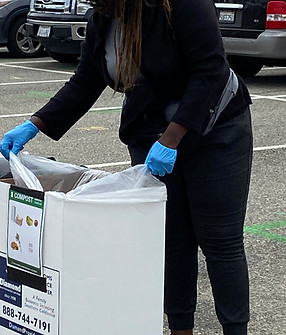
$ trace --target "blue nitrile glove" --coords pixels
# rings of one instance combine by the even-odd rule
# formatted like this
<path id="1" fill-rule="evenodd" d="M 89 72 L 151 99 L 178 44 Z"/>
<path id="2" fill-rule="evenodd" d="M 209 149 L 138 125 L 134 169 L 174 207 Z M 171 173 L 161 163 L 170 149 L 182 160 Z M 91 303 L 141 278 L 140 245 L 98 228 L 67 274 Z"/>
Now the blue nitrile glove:
<path id="1" fill-rule="evenodd" d="M 39 131 L 38 127 L 33 123 L 29 120 L 25 122 L 15 127 L 15 128 L 4 134 L 4 136 L 0 143 L 0 151 L 7 160 L 9 160 L 10 153 L 10 149 L 16 156 L 20 150 L 21 151 L 26 143 L 31 139 L 36 136 L 36 135 Z"/>
<path id="2" fill-rule="evenodd" d="M 160 142 L 156 141 L 151 148 L 149 152 L 145 161 L 145 163 L 147 167 L 151 172 L 154 175 L 164 176 L 167 173 L 171 173 L 173 170 L 177 155 L 177 150 L 175 149 L 169 148 L 161 144 Z"/>

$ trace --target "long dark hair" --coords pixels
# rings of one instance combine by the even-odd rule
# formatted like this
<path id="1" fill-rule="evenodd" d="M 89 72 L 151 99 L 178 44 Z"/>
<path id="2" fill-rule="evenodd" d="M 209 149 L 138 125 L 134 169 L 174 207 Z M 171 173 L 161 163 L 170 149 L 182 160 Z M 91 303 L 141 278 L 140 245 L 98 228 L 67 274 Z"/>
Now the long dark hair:
<path id="1" fill-rule="evenodd" d="M 142 52 L 141 48 L 142 36 L 142 12 L 143 2 L 145 1 L 146 5 L 153 6 L 148 0 L 114 0 L 114 16 L 119 19 L 118 32 L 122 38 L 119 46 L 115 44 L 117 59 L 117 69 L 114 89 L 117 90 L 119 87 L 124 92 L 134 87 L 137 78 L 140 72 L 142 59 Z M 160 5 L 164 7 L 168 20 L 170 19 L 171 6 L 169 0 L 162 0 Z M 90 1 L 92 5 L 92 0 Z"/>

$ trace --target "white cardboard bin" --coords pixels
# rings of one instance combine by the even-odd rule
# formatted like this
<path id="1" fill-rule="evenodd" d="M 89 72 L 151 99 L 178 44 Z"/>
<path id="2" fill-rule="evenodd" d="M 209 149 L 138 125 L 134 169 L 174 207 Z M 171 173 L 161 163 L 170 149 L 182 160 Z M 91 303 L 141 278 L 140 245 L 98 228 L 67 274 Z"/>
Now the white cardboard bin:
<path id="1" fill-rule="evenodd" d="M 154 179 L 154 186 L 151 178 L 148 186 L 138 189 L 113 191 L 106 194 L 98 193 L 94 197 L 70 195 L 59 192 L 49 191 L 44 193 L 43 268 L 46 292 L 32 287 L 29 283 L 13 281 L 7 274 L 6 256 L 7 252 L 7 232 L 9 184 L 0 181 L 0 335 L 20 334 L 29 335 L 159 335 L 163 330 L 163 293 L 165 214 L 166 191 L 165 186 Z M 101 179 L 101 186 L 103 182 L 108 176 Z"/>

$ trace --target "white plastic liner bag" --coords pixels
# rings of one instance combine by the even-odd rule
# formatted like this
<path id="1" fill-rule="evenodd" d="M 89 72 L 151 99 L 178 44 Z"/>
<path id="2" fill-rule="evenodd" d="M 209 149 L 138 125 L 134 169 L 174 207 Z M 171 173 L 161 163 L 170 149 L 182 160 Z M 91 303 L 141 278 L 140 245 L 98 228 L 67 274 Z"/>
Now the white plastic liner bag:
<path id="1" fill-rule="evenodd" d="M 38 156 L 31 155 L 26 152 L 20 152 L 17 156 L 10 151 L 10 161 L 9 159 L 10 169 L 16 186 L 25 187 L 36 190 L 43 191 L 57 191 L 66 193 L 66 192 L 90 181 L 108 175 L 109 173 L 104 171 L 94 170 L 70 164 L 54 161 L 54 160 Z"/>
<path id="2" fill-rule="evenodd" d="M 36 190 L 40 191 L 44 191 L 42 186 L 40 182 L 33 172 L 28 169 L 12 151 L 10 151 L 10 157 L 9 161 L 10 165 L 10 169 L 16 186 L 25 187 Z"/>
<path id="3" fill-rule="evenodd" d="M 101 179 L 94 180 L 86 184 L 80 186 L 66 194 L 68 199 L 72 199 L 75 197 L 79 197 L 82 199 L 103 199 L 104 201 L 115 202 L 128 201 L 132 202 L 149 201 L 166 201 L 166 190 L 165 185 L 156 178 L 150 173 L 145 165 L 138 165 L 120 172 L 108 175 Z"/>
<path id="4" fill-rule="evenodd" d="M 104 171 L 97 170 L 93 170 L 70 164 L 58 162 L 53 160 L 38 156 L 34 156 L 27 153 L 19 153 L 17 156 L 11 152 L 9 162 L 12 175 L 16 186 L 24 187 L 40 191 L 54 191 L 66 193 L 66 199 L 79 199 L 83 200 L 94 199 L 101 199 L 118 202 L 127 200 L 128 199 L 132 202 L 149 201 L 166 200 L 166 192 L 165 185 L 150 173 L 145 165 L 138 165 L 117 173 L 112 174 Z"/>

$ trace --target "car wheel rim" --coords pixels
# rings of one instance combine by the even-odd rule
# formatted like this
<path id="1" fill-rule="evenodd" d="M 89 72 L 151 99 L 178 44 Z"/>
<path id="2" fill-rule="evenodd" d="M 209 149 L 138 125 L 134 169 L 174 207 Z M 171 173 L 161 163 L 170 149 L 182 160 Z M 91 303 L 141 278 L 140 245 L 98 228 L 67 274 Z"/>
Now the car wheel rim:
<path id="1" fill-rule="evenodd" d="M 31 36 L 28 34 L 24 24 L 20 26 L 17 32 L 16 39 L 16 41 L 17 45 L 22 52 L 28 54 L 32 54 L 38 51 L 41 46 L 40 42 L 35 38 Z"/>

